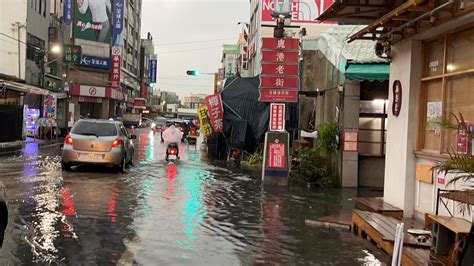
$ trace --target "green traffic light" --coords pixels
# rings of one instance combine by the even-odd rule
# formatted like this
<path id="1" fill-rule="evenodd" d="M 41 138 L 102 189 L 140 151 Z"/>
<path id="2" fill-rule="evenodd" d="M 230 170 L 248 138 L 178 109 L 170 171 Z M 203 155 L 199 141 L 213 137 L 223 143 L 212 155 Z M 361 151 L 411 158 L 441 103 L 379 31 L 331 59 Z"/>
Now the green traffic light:
<path id="1" fill-rule="evenodd" d="M 195 70 L 189 70 L 185 73 L 188 75 L 193 76 L 199 76 L 200 74 L 200 72 Z"/>

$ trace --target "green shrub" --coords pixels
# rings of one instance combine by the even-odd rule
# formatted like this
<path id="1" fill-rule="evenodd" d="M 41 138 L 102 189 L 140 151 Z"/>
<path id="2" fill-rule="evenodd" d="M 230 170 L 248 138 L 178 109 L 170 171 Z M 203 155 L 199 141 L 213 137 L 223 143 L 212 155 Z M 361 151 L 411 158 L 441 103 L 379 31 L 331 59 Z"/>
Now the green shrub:
<path id="1" fill-rule="evenodd" d="M 292 183 L 300 184 L 308 182 L 317 183 L 322 186 L 326 186 L 327 180 L 328 175 L 329 177 L 328 168 L 326 162 L 325 156 L 318 151 L 314 149 L 302 149 L 299 153 L 299 163 L 291 168 L 289 179 Z"/>
<path id="2" fill-rule="evenodd" d="M 242 160 L 241 165 L 244 166 L 257 166 L 262 165 L 263 161 L 263 156 L 260 154 L 256 153 L 249 156 L 249 157 L 244 160 Z"/>

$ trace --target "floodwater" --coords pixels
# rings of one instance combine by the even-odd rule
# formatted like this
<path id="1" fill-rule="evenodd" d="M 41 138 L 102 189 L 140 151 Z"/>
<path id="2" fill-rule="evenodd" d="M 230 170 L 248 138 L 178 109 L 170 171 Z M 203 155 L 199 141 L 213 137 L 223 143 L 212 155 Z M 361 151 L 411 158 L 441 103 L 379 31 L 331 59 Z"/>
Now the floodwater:
<path id="1" fill-rule="evenodd" d="M 164 162 L 164 145 L 149 130 L 141 130 L 136 143 L 135 164 L 126 174 L 118 174 L 103 168 L 81 168 L 71 172 L 62 172 L 60 168 L 60 147 L 38 147 L 32 144 L 28 145 L 23 153 L 0 157 L 0 180 L 6 185 L 10 216 L 3 248 L 0 252 L 0 265 L 39 263 L 94 265 L 122 264 L 159 265 L 181 264 L 204 265 L 304 264 L 351 265 L 375 265 L 388 262 L 388 257 L 348 231 L 307 226 L 304 219 L 316 219 L 351 207 L 350 197 L 356 195 L 357 191 L 330 189 L 310 191 L 301 187 L 278 188 L 263 187 L 258 177 L 223 165 L 211 165 L 202 156 L 202 147 L 180 146 L 182 160 L 175 165 L 169 165 Z"/>

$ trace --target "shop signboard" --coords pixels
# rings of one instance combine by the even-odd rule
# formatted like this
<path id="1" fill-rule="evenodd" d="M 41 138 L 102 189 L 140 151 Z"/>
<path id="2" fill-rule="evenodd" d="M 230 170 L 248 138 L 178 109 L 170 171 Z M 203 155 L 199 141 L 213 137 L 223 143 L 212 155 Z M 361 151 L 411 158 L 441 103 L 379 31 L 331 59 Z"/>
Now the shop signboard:
<path id="1" fill-rule="evenodd" d="M 73 0 L 64 0 L 63 5 L 64 3 L 63 10 L 63 20 L 65 25 L 70 25 L 72 21 L 73 17 L 72 15 L 73 13 Z"/>
<path id="2" fill-rule="evenodd" d="M 281 103 L 271 103 L 270 110 L 270 131 L 284 131 L 285 129 L 285 104 Z"/>
<path id="3" fill-rule="evenodd" d="M 208 110 L 207 106 L 202 106 L 197 109 L 197 112 L 200 124 L 200 131 L 207 137 L 211 135 L 212 133 L 212 129 L 208 115 Z"/>
<path id="4" fill-rule="evenodd" d="M 392 87 L 393 93 L 392 113 L 395 117 L 398 117 L 400 113 L 401 109 L 402 101 L 402 86 L 400 81 L 399 80 L 395 80 Z"/>
<path id="5" fill-rule="evenodd" d="M 80 64 L 81 60 L 82 51 L 82 47 L 78 45 L 64 45 L 63 54 L 63 61 L 64 63 L 73 64 Z"/>
<path id="6" fill-rule="evenodd" d="M 224 127 L 223 123 L 224 121 L 224 114 L 221 96 L 219 93 L 217 94 L 210 95 L 205 97 L 205 102 L 208 109 L 211 124 L 214 132 L 222 132 Z"/>
<path id="7" fill-rule="evenodd" d="M 297 63 L 298 61 L 298 52 L 294 51 L 276 51 L 262 50 L 262 62 L 266 62 L 287 63 Z"/>
<path id="8" fill-rule="evenodd" d="M 96 97 L 100 97 L 104 98 L 106 95 L 106 88 L 104 87 L 96 86 L 84 85 L 80 85 L 79 90 L 79 96 Z"/>
<path id="9" fill-rule="evenodd" d="M 122 64 L 121 56 L 122 52 L 120 46 L 113 46 L 112 49 L 112 64 L 110 77 L 111 79 L 111 86 L 116 88 L 120 87 L 121 75 L 121 62 Z"/>
<path id="10" fill-rule="evenodd" d="M 155 54 L 150 60 L 149 77 L 149 83 L 152 84 L 156 83 L 157 78 L 157 58 Z"/>
<path id="11" fill-rule="evenodd" d="M 262 67 L 261 74 L 267 76 L 275 75 L 294 76 L 298 76 L 298 65 L 296 64 L 284 64 L 266 63 L 262 63 Z"/>
<path id="12" fill-rule="evenodd" d="M 96 103 L 102 103 L 102 98 L 90 97 L 83 96 L 79 96 L 78 99 L 79 102 Z"/>
<path id="13" fill-rule="evenodd" d="M 112 29 L 111 25 L 112 17 L 112 4 L 110 0 L 80 0 L 75 2 L 74 31 L 74 38 L 79 39 L 86 40 L 100 43 L 109 44 L 111 43 L 111 33 Z"/>
<path id="14" fill-rule="evenodd" d="M 266 37 L 262 38 L 262 50 L 268 49 L 273 50 L 299 51 L 299 39 L 291 38 L 283 38 L 285 39 L 275 38 Z"/>
<path id="15" fill-rule="evenodd" d="M 96 56 L 83 55 L 81 59 L 80 64 L 82 66 L 94 68 L 110 69 L 111 65 L 111 59 L 109 58 L 96 57 Z"/>
<path id="16" fill-rule="evenodd" d="M 344 132 L 343 139 L 343 151 L 348 152 L 358 152 L 358 141 L 359 139 L 358 132 Z"/>
<path id="17" fill-rule="evenodd" d="M 316 20 L 324 11 L 330 7 L 334 0 L 292 0 L 291 3 L 291 22 L 298 23 L 321 23 Z M 268 24 L 273 24 L 276 19 L 272 17 L 272 13 L 275 8 L 275 1 L 282 2 L 281 0 L 263 0 L 261 5 L 262 11 L 262 22 Z"/>
<path id="18" fill-rule="evenodd" d="M 298 102 L 298 91 L 294 90 L 274 89 L 260 89 L 259 92 L 259 102 Z"/>
<path id="19" fill-rule="evenodd" d="M 288 132 L 267 132 L 265 135 L 264 160 L 263 165 L 262 177 L 264 184 L 277 185 L 287 185 L 288 181 L 289 165 L 289 136 Z"/>
<path id="20" fill-rule="evenodd" d="M 236 59 L 237 55 L 233 54 L 226 54 L 225 57 L 224 62 L 225 68 L 225 78 L 229 78 L 234 76 L 235 75 L 237 70 Z"/>
<path id="21" fill-rule="evenodd" d="M 113 18 L 113 40 L 112 44 L 116 46 L 122 45 L 122 40 L 121 36 L 123 29 L 124 9 L 124 0 L 113 0 L 114 5 Z"/>
<path id="22" fill-rule="evenodd" d="M 63 80 L 56 78 L 52 77 L 47 74 L 45 75 L 44 76 L 44 88 L 51 91 L 57 92 L 61 91 L 62 85 L 61 87 L 62 81 Z"/>

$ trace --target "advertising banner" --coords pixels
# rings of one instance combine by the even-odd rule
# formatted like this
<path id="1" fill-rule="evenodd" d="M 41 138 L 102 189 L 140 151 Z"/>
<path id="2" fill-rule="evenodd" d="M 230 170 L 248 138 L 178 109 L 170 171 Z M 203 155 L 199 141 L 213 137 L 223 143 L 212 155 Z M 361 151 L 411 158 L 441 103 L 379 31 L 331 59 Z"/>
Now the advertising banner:
<path id="1" fill-rule="evenodd" d="M 111 78 L 111 86 L 116 88 L 120 87 L 121 77 L 121 62 L 122 64 L 121 55 L 121 47 L 119 46 L 113 46 L 112 49 L 112 57 Z"/>
<path id="2" fill-rule="evenodd" d="M 157 59 L 155 55 L 152 59 L 150 59 L 149 77 L 149 83 L 152 84 L 156 83 L 157 77 Z"/>
<path id="3" fill-rule="evenodd" d="M 271 105 L 270 112 L 270 131 L 284 131 L 285 129 L 285 104 L 276 103 L 272 103 Z"/>
<path id="4" fill-rule="evenodd" d="M 77 45 L 64 45 L 63 54 L 63 61 L 64 63 L 75 64 L 80 64 L 82 55 L 82 47 Z"/>
<path id="5" fill-rule="evenodd" d="M 55 96 L 51 95 L 46 95 L 48 96 L 44 96 L 43 107 L 43 117 L 46 118 L 56 119 L 56 112 L 57 100 Z"/>
<path id="6" fill-rule="evenodd" d="M 291 4 L 291 22 L 296 23 L 321 23 L 315 19 L 318 17 L 335 1 L 331 0 L 293 0 Z M 273 22 L 276 20 L 271 15 L 275 7 L 275 2 L 280 0 L 262 0 L 262 22 Z"/>
<path id="7" fill-rule="evenodd" d="M 207 106 L 202 106 L 198 108 L 197 112 L 200 124 L 200 132 L 204 134 L 207 137 L 211 135 L 212 133 L 212 129 L 208 115 L 208 110 Z"/>
<path id="8" fill-rule="evenodd" d="M 74 28 L 74 38 L 96 42 L 110 44 L 111 42 L 111 38 L 112 4 L 110 0 L 77 0 L 75 5 Z"/>
<path id="9" fill-rule="evenodd" d="M 63 18 L 64 24 L 69 25 L 70 25 L 72 21 L 73 9 L 73 0 L 64 0 L 64 4 L 63 9 L 64 9 Z"/>
<path id="10" fill-rule="evenodd" d="M 119 46 L 117 45 L 122 45 L 122 39 L 121 34 L 123 30 L 124 8 L 124 0 L 112 0 L 114 1 L 113 22 L 113 40 L 112 45 Z"/>
<path id="11" fill-rule="evenodd" d="M 234 76 L 236 73 L 237 68 L 236 63 L 236 59 L 237 55 L 231 54 L 226 54 L 225 57 L 225 78 L 229 78 Z"/>
<path id="12" fill-rule="evenodd" d="M 110 58 L 94 57 L 96 56 L 83 55 L 81 59 L 80 65 L 82 66 L 94 68 L 110 69 L 111 65 L 111 60 Z"/>
<path id="13" fill-rule="evenodd" d="M 220 94 L 212 94 L 214 95 L 210 95 L 205 98 L 206 105 L 208 109 L 211 123 L 214 132 L 222 132 L 223 128 L 224 128 L 223 121 L 224 117 L 222 101 L 221 96 Z"/>
<path id="14" fill-rule="evenodd" d="M 294 51 L 298 51 L 299 47 L 299 39 L 291 38 L 282 39 L 276 38 L 265 37 L 263 38 L 262 39 L 262 49 L 281 50 Z"/>

